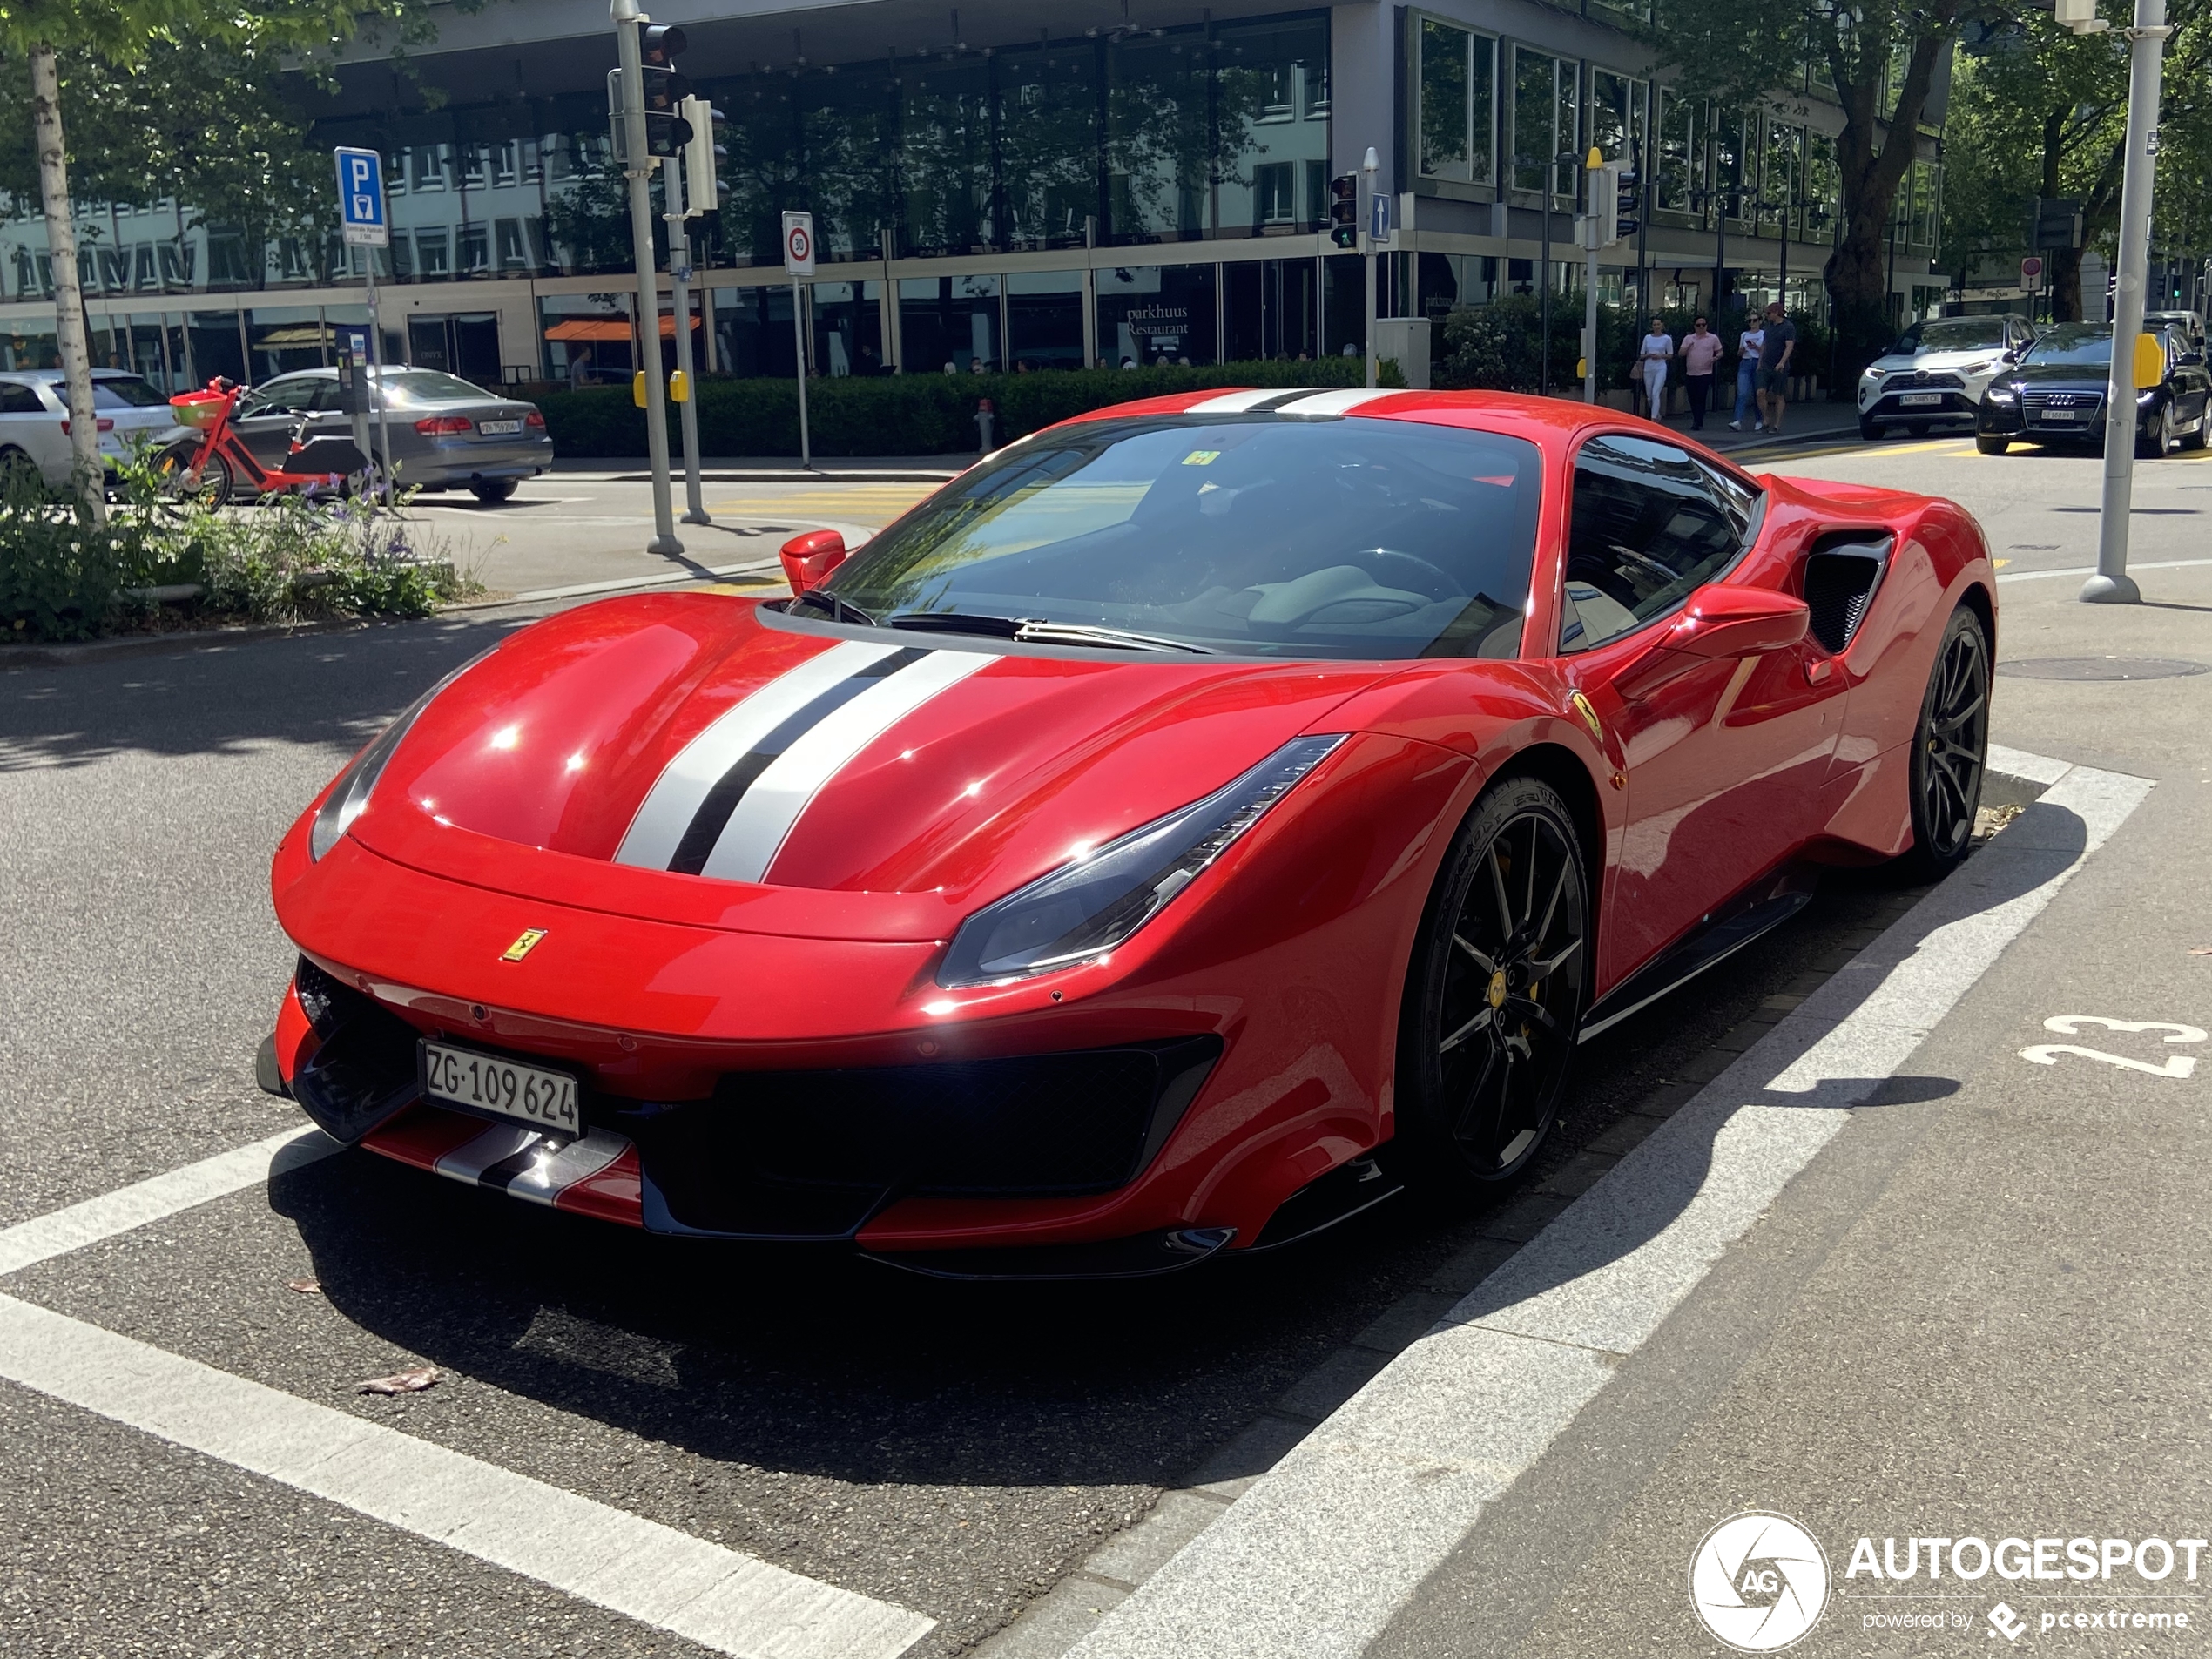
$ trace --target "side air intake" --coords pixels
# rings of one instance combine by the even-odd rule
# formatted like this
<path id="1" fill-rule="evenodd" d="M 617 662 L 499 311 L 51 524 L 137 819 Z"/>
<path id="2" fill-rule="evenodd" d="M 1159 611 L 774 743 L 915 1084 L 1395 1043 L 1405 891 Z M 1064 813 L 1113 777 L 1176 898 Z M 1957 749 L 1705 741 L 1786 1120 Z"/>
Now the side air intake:
<path id="1" fill-rule="evenodd" d="M 1805 560 L 1804 593 L 1810 611 L 1809 631 L 1829 651 L 1838 655 L 1847 649 L 1864 619 L 1893 546 L 1891 537 L 1865 538 L 1840 536 L 1818 543 Z"/>

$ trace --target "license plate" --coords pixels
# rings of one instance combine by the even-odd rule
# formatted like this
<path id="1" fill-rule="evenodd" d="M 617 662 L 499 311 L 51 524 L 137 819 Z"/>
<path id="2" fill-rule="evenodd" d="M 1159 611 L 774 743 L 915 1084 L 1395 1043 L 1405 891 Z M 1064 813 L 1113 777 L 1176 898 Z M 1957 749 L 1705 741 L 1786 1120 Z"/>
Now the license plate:
<path id="1" fill-rule="evenodd" d="M 1905 407 L 1931 407 L 1939 405 L 1942 400 L 1942 395 L 1939 393 L 1912 393 L 1902 395 L 1899 399 L 1900 405 Z"/>
<path id="2" fill-rule="evenodd" d="M 520 1121 L 539 1129 L 572 1136 L 581 1135 L 578 1082 L 574 1076 L 511 1062 L 501 1057 L 425 1040 L 420 1044 L 422 1088 L 428 1097 Z"/>
<path id="3" fill-rule="evenodd" d="M 481 421 L 478 429 L 484 435 L 511 435 L 523 431 L 523 422 L 519 419 Z"/>
<path id="4" fill-rule="evenodd" d="M 2069 409 L 2054 409 L 2038 412 L 2038 420 L 2041 422 L 2072 422 L 2082 418 L 2080 412 Z"/>

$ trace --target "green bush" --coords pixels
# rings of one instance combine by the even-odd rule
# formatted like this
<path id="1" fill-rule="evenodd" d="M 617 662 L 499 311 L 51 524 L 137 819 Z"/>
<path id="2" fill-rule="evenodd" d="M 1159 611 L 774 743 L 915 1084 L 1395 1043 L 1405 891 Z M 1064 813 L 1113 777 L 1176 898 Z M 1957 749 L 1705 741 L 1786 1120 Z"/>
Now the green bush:
<path id="1" fill-rule="evenodd" d="M 1356 387 L 1365 379 L 1363 361 L 1339 357 L 1303 362 L 1256 361 L 1207 367 L 1049 371 L 1015 374 L 908 374 L 813 379 L 808 383 L 809 435 L 813 454 L 846 456 L 974 454 L 978 449 L 977 404 L 990 399 L 995 414 L 994 442 L 1001 444 L 1063 419 L 1123 401 L 1213 387 Z M 698 383 L 698 414 L 701 454 L 719 456 L 798 455 L 799 449 L 797 388 L 790 378 L 707 379 Z M 538 397 L 557 454 L 565 457 L 635 458 L 647 455 L 645 421 L 625 387 L 546 392 Z M 1385 363 L 1381 383 L 1399 388 L 1405 383 L 1394 363 Z M 669 425 L 674 444 L 678 415 L 671 406 Z"/>
<path id="2" fill-rule="evenodd" d="M 216 620 L 288 622 L 320 616 L 421 616 L 475 586 L 443 557 L 442 541 L 424 544 L 422 528 L 368 502 L 314 502 L 290 494 L 259 505 L 219 510 L 166 496 L 150 461 L 121 468 L 119 497 L 103 527 L 84 523 L 73 501 L 51 496 L 33 480 L 17 475 L 0 489 L 0 638 L 43 641 L 87 638 L 120 624 L 189 617 Z M 188 613 L 159 607 L 133 591 L 185 583 L 203 589 Z"/>

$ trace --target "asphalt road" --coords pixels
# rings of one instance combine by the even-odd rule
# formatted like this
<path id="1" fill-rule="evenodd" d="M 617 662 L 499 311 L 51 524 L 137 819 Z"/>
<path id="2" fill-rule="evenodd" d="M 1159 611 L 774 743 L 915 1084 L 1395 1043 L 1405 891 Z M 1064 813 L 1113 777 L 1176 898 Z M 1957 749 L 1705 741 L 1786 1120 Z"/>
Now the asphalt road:
<path id="1" fill-rule="evenodd" d="M 915 1653 L 956 1653 L 1002 1625 L 1484 1229 L 1485 1215 L 1402 1203 L 1301 1250 L 1225 1271 L 1119 1286 L 941 1285 L 826 1253 L 685 1247 L 552 1216 L 361 1157 L 341 1156 L 10 1276 L 0 1291 L 938 1620 Z M 10 1157 L 0 1227 L 264 1136 L 297 1120 L 252 1087 L 249 1064 L 291 961 L 266 902 L 266 856 L 292 813 L 368 732 L 528 609 L 0 676 L 0 1115 Z M 6 1383 L 0 1383 L 0 1642 L 20 1653 L 670 1653 L 703 1650 L 596 1606 Z M 1838 877 L 1802 919 L 1588 1050 L 1569 1119 L 1534 1181 L 1555 1181 L 1636 1099 L 1700 1066 L 1710 1047 L 1777 994 L 1802 995 L 1910 898 L 1877 874 Z M 1978 456 L 1939 442 L 1811 458 L 1797 469 L 1945 488 L 1982 514 L 2013 573 L 2093 563 L 2094 462 Z M 2141 688 L 2005 679 L 1999 737 L 2178 779 L 2187 725 L 2131 745 L 2113 722 Z M 847 485 L 744 483 L 763 523 L 887 520 L 900 506 Z M 2065 578 L 2006 585 L 2006 656 L 2075 650 Z M 2127 648 L 2204 657 L 2202 611 L 2146 610 L 2100 624 Z M 2190 511 L 2199 462 L 2147 464 L 2142 503 Z M 445 1373 L 429 1393 L 390 1399 L 354 1394 L 357 1381 L 421 1363 Z M 553 477 L 604 503 L 554 502 L 561 519 L 617 519 L 633 486 Z M 2183 522 L 2147 516 L 2139 561 L 2188 557 Z M 2090 922 L 2156 906 L 2140 876 L 2098 891 Z M 2110 1180 L 2156 1152 L 2148 1135 L 2114 1143 L 2096 1166 Z M 2136 1428 L 2183 1403 L 2154 1370 Z M 1827 1323 L 1851 1327 L 1865 1288 L 1840 1284 Z M 2136 1243 L 2126 1231 L 2084 1259 L 2118 1272 Z M 2178 570 L 2170 602 L 2196 605 L 2212 582 Z M 2134 971 L 2124 956 L 2080 960 L 2083 974 Z M 1785 1394 L 1757 1429 L 1785 1442 Z M 2040 1428 L 2066 1441 L 2062 1391 Z"/>

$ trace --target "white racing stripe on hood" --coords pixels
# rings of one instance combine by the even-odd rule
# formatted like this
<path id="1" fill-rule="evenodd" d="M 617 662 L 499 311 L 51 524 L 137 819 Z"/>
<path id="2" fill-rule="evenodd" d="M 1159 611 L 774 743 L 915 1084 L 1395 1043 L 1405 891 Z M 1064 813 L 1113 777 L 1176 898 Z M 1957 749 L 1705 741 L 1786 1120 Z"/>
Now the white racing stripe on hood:
<path id="1" fill-rule="evenodd" d="M 847 640 L 800 664 L 735 705 L 694 738 L 663 772 L 638 810 L 614 858 L 619 863 L 666 870 L 685 833 L 709 792 L 757 743 L 823 692 L 897 650 L 898 646 Z"/>
<path id="2" fill-rule="evenodd" d="M 1378 398 L 1394 395 L 1399 388 L 1351 388 L 1313 393 L 1281 406 L 1278 412 L 1288 415 L 1342 415 Z"/>
<path id="3" fill-rule="evenodd" d="M 994 653 L 941 650 L 881 680 L 830 714 L 769 765 L 736 806 L 700 873 L 709 878 L 760 882 L 794 824 L 822 787 L 864 748 L 938 693 L 1000 659 Z"/>
<path id="4" fill-rule="evenodd" d="M 1311 395 L 1311 392 L 1277 388 L 1242 391 L 1219 395 L 1190 406 L 1185 414 L 1243 413 L 1251 411 L 1271 400 L 1288 400 Z"/>

